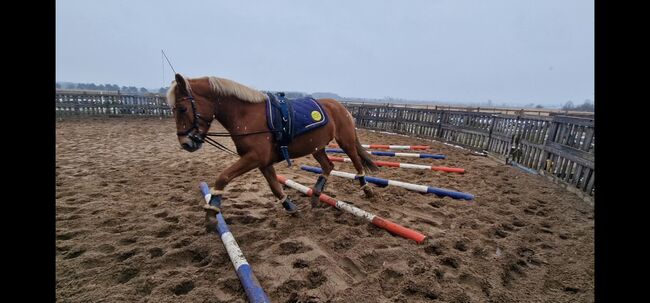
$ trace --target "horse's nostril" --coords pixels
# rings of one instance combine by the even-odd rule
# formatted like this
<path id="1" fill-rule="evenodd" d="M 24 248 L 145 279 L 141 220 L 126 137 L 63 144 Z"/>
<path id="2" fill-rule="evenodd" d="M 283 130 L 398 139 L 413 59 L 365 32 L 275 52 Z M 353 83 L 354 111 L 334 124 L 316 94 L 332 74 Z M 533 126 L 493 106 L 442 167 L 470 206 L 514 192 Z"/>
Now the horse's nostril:
<path id="1" fill-rule="evenodd" d="M 181 144 L 183 148 L 189 148 L 192 146 L 188 143 L 183 143 Z"/>

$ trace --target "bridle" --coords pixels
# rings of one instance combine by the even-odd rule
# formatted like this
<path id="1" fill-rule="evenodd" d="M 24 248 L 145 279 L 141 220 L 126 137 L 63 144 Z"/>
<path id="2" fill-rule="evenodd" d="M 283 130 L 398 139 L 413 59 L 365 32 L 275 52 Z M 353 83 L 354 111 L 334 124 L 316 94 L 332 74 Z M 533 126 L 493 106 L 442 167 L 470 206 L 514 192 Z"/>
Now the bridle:
<path id="1" fill-rule="evenodd" d="M 188 95 L 189 96 L 181 98 L 181 100 L 190 100 L 192 112 L 192 124 L 190 128 L 183 131 L 178 131 L 176 136 L 186 136 L 190 139 L 196 143 L 202 143 L 206 142 L 211 145 L 218 149 L 232 154 L 237 156 L 237 154 L 222 144 L 208 137 L 207 131 L 210 127 L 212 122 L 214 119 L 214 114 L 211 119 L 203 118 L 197 111 L 195 99 L 192 94 L 192 90 L 188 81 L 185 82 L 186 86 Z M 202 134 L 199 125 L 199 120 L 203 120 L 207 124 L 206 133 Z M 176 111 L 176 105 L 171 109 Z"/>
<path id="2" fill-rule="evenodd" d="M 193 141 L 195 137 L 202 140 L 199 136 L 191 132 L 195 131 L 200 134 L 199 119 L 200 119 L 207 123 L 208 129 L 209 129 L 212 119 L 209 120 L 202 117 L 200 115 L 196 109 L 196 105 L 194 97 L 193 97 L 190 92 L 190 96 L 181 98 L 181 100 L 190 100 L 193 113 L 192 125 L 189 129 L 182 131 L 177 132 L 177 136 L 185 136 L 189 134 L 189 136 Z M 171 109 L 176 111 L 176 105 Z"/>

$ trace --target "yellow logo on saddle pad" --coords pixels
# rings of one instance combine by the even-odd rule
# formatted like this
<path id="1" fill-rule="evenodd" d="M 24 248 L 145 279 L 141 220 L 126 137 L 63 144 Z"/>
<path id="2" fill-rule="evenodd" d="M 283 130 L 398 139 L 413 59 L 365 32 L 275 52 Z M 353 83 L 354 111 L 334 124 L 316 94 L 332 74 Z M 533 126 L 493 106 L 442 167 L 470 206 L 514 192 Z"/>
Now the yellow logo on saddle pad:
<path id="1" fill-rule="evenodd" d="M 322 116 L 320 112 L 316 111 L 312 111 L 311 114 L 312 119 L 315 121 L 320 121 L 322 118 Z"/>

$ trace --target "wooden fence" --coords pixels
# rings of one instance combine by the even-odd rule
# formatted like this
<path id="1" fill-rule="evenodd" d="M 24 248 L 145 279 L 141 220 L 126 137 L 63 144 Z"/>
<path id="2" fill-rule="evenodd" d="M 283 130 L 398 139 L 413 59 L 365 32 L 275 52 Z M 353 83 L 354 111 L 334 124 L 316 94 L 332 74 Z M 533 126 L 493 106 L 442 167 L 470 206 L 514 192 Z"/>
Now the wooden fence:
<path id="1" fill-rule="evenodd" d="M 343 103 L 355 118 L 357 127 L 397 133 L 417 137 L 437 140 L 451 143 L 487 153 L 511 164 L 524 167 L 546 176 L 593 203 L 595 171 L 594 162 L 594 119 L 588 118 L 565 116 L 541 116 L 511 115 L 441 109 L 435 108 L 412 108 L 401 106 Z"/>
<path id="2" fill-rule="evenodd" d="M 120 94 L 115 92 L 96 92 L 57 90 L 55 94 L 56 104 L 56 117 L 79 116 L 154 116 L 171 117 L 171 112 L 167 104 L 164 96 L 156 95 L 152 94 L 146 95 Z"/>

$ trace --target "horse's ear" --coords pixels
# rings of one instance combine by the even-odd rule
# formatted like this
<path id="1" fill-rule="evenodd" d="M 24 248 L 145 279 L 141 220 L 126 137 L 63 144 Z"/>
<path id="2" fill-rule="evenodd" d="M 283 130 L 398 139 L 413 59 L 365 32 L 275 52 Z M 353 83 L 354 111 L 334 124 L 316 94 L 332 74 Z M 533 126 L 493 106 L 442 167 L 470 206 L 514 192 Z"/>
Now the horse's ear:
<path id="1" fill-rule="evenodd" d="M 177 86 L 182 94 L 187 94 L 188 91 L 187 90 L 185 78 L 181 75 L 177 73 L 175 76 Z"/>

